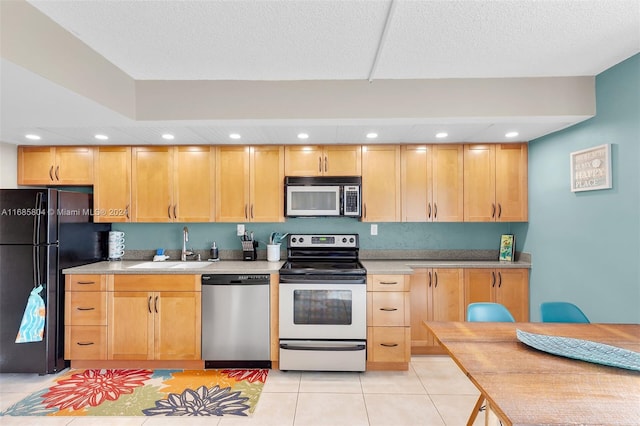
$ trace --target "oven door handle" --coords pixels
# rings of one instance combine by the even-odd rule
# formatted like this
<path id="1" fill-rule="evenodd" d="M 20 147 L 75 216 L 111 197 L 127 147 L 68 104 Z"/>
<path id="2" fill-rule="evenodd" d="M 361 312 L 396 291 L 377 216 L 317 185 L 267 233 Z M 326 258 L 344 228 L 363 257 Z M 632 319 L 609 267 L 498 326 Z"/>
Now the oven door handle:
<path id="1" fill-rule="evenodd" d="M 281 343 L 280 346 L 281 349 L 290 350 L 298 350 L 321 351 L 357 351 L 366 349 L 366 344 L 356 344 L 347 346 L 345 345 L 295 345 L 293 344 Z"/>

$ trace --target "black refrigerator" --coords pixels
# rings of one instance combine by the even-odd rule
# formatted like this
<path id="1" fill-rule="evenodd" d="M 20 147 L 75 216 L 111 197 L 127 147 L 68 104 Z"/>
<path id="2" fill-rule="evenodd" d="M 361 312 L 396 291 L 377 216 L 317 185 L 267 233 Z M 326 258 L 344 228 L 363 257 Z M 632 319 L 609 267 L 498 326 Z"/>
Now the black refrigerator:
<path id="1" fill-rule="evenodd" d="M 62 269 L 107 259 L 107 239 L 111 224 L 94 224 L 92 212 L 93 206 L 92 194 L 52 189 L 0 189 L 0 373 L 32 373 L 45 374 L 57 372 L 65 368 L 64 351 L 64 277 L 61 273 Z M 14 343 L 30 293 L 37 285 L 42 285 L 43 289 L 40 294 L 45 304 L 44 336 L 42 342 Z"/>

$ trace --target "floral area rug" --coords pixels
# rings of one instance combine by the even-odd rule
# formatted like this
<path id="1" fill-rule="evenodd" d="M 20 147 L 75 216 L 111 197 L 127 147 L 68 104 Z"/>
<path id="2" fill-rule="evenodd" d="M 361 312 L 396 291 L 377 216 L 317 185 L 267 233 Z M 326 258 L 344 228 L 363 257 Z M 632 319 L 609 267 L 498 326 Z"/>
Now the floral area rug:
<path id="1" fill-rule="evenodd" d="M 254 411 L 268 374 L 267 369 L 237 370 L 233 369 L 213 370 L 171 370 L 115 369 L 105 370 L 90 369 L 86 370 L 71 370 L 56 378 L 51 386 L 35 393 L 16 403 L 0 414 L 6 416 L 221 416 L 225 415 L 248 416 Z"/>

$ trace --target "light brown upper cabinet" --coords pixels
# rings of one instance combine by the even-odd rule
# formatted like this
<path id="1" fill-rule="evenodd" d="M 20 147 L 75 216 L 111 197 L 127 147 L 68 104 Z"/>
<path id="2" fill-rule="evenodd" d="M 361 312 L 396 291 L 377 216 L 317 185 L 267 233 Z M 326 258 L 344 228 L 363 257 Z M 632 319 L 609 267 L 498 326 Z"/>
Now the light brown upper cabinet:
<path id="1" fill-rule="evenodd" d="M 361 176 L 361 147 L 356 145 L 329 145 L 327 146 L 285 146 L 285 176 Z"/>
<path id="2" fill-rule="evenodd" d="M 264 146 L 221 146 L 217 148 L 217 156 L 218 162 L 216 183 L 216 220 L 222 222 L 284 222 L 284 150 L 283 146 L 266 145 Z"/>
<path id="3" fill-rule="evenodd" d="M 108 147 L 103 146 L 96 148 L 94 170 L 95 168 L 94 189 L 94 222 L 129 222 L 131 218 L 130 210 L 131 198 L 131 148 L 124 146 Z"/>
<path id="4" fill-rule="evenodd" d="M 215 148 L 207 146 L 178 146 L 174 147 L 158 146 L 132 147 L 132 198 L 131 209 L 132 221 L 139 222 L 209 222 L 214 220 L 214 197 L 213 193 L 215 173 Z"/>
<path id="5" fill-rule="evenodd" d="M 523 143 L 513 144 L 488 144 L 464 145 L 464 220 L 470 222 L 524 222 L 528 220 L 528 158 L 527 145 Z"/>
<path id="6" fill-rule="evenodd" d="M 94 149 L 90 147 L 62 146 L 54 147 L 32 146 L 19 146 L 18 151 L 18 184 L 23 185 L 92 185 L 94 178 Z"/>
<path id="7" fill-rule="evenodd" d="M 447 145 L 409 145 L 401 147 L 402 210 L 402 222 L 460 222 L 464 221 L 463 200 L 463 145 L 445 144 Z"/>
<path id="8" fill-rule="evenodd" d="M 362 214 L 362 221 L 369 222 L 398 222 L 401 218 L 401 198 L 400 145 L 370 145 L 362 147 L 362 197 L 363 201 Z"/>

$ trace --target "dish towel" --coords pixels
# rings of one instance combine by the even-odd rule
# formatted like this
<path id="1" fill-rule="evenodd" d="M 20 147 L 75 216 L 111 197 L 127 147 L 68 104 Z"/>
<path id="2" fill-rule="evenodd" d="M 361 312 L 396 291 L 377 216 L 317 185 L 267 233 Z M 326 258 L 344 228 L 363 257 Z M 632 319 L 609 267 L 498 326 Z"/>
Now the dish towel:
<path id="1" fill-rule="evenodd" d="M 19 329 L 15 342 L 20 343 L 43 341 L 45 318 L 45 305 L 43 300 L 39 293 L 43 290 L 43 286 L 41 285 L 32 290 L 28 299 L 27 303 Z"/>

